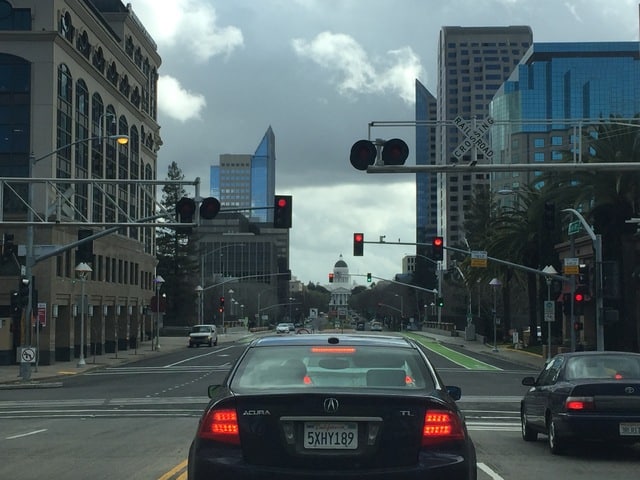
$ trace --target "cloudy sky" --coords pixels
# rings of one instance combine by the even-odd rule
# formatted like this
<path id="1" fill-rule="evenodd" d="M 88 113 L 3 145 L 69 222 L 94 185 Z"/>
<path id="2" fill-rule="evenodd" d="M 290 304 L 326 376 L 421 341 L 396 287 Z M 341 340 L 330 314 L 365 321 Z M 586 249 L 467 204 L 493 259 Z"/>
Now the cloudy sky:
<path id="1" fill-rule="evenodd" d="M 160 71 L 159 119 L 164 144 L 160 151 L 159 178 L 166 178 L 167 166 L 175 160 L 187 179 L 201 178 L 203 195 L 209 192 L 209 171 L 223 153 L 252 154 L 269 125 L 276 135 L 276 193 L 293 195 L 294 215 L 291 233 L 291 270 L 301 282 L 324 283 L 341 254 L 353 273 L 388 278 L 401 271 L 401 258 L 415 249 L 399 245 L 365 245 L 364 257 L 352 257 L 352 232 L 364 232 L 366 241 L 374 241 L 384 234 L 387 242 L 415 242 L 415 188 L 413 174 L 373 175 L 353 169 L 347 158 L 353 142 L 368 136 L 368 123 L 376 120 L 414 120 L 414 81 L 418 78 L 433 94 L 436 90 L 437 44 L 441 26 L 490 26 L 529 25 L 536 42 L 638 41 L 638 0 L 175 0 L 130 0 L 133 9 L 155 40 L 163 61 Z M 412 128 L 374 128 L 372 138 L 403 138 L 414 149 Z M 411 152 L 407 164 L 415 163 Z"/>

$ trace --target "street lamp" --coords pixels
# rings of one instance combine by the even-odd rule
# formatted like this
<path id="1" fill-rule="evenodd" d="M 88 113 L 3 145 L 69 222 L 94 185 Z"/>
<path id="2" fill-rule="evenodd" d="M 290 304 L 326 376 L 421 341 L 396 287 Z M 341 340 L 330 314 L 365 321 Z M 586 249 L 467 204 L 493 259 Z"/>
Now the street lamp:
<path id="1" fill-rule="evenodd" d="M 82 262 L 76 266 L 75 270 L 81 282 L 81 304 L 80 335 L 80 348 L 79 359 L 77 367 L 85 367 L 84 346 L 85 334 L 84 330 L 86 312 L 85 293 L 85 284 L 87 277 L 92 270 L 88 264 Z"/>
<path id="2" fill-rule="evenodd" d="M 395 296 L 400 298 L 400 329 L 402 332 L 403 320 L 404 317 L 403 312 L 403 296 L 398 294 L 395 294 Z"/>
<path id="3" fill-rule="evenodd" d="M 497 345 L 497 290 L 502 284 L 497 278 L 493 278 L 488 284 L 493 288 L 494 295 L 493 293 L 494 298 L 493 307 L 493 329 L 494 345 L 492 351 L 494 352 L 498 352 Z"/>
<path id="4" fill-rule="evenodd" d="M 229 289 L 228 291 L 229 297 L 229 302 L 228 302 L 230 310 L 230 315 L 233 315 L 233 301 L 234 301 L 233 297 L 234 291 L 233 289 Z M 224 310 L 223 312 L 223 331 L 227 331 L 226 330 L 224 322 Z"/>
<path id="5" fill-rule="evenodd" d="M 160 289 L 162 285 L 165 281 L 161 275 L 157 275 L 154 281 L 156 288 L 156 339 L 155 350 L 159 351 L 160 349 L 159 339 L 160 323 Z M 152 351 L 153 349 L 153 341 L 152 343 Z"/>
<path id="6" fill-rule="evenodd" d="M 551 275 L 559 274 L 552 265 L 548 265 L 541 271 L 550 275 L 545 276 L 547 287 L 547 303 L 550 307 L 548 313 L 546 305 L 544 311 L 545 316 L 545 320 L 547 323 L 547 338 L 548 342 L 547 355 L 547 361 L 549 361 L 551 357 L 551 322 L 555 320 L 555 303 L 551 301 L 551 289 L 552 279 Z M 530 335 L 535 334 L 530 331 Z M 537 331 L 535 333 L 537 336 Z"/>
<path id="7" fill-rule="evenodd" d="M 197 285 L 195 289 L 197 295 L 198 301 L 198 324 L 201 325 L 203 324 L 203 306 L 202 302 L 203 292 L 203 288 L 201 285 Z"/>
<path id="8" fill-rule="evenodd" d="M 27 184 L 27 201 L 28 205 L 27 212 L 26 245 L 24 273 L 24 277 L 31 281 L 33 268 L 37 262 L 34 252 L 34 214 L 33 207 L 34 203 L 32 182 Z M 96 140 L 109 139 L 114 139 L 120 144 L 124 144 L 128 143 L 129 137 L 126 135 L 115 135 L 105 136 L 99 135 L 97 136 L 77 140 L 54 150 L 46 154 L 36 157 L 32 152 L 28 161 L 28 178 L 33 178 L 33 168 L 37 163 L 62 151 L 78 144 Z M 21 362 L 20 367 L 20 375 L 23 380 L 27 381 L 31 379 L 31 366 L 30 362 Z M 30 288 L 28 300 L 25 310 L 25 318 L 30 319 L 32 315 L 33 307 L 33 301 L 32 292 Z M 28 328 L 24 341 L 26 346 L 30 346 L 31 340 L 31 328 Z"/>

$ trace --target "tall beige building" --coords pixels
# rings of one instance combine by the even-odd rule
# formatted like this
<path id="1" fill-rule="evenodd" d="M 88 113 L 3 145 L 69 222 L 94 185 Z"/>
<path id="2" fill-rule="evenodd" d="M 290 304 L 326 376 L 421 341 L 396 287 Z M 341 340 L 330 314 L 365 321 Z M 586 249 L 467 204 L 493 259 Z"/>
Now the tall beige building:
<path id="1" fill-rule="evenodd" d="M 157 79 L 161 60 L 154 42 L 130 7 L 117 0 L 0 0 L 0 176 L 2 191 L 0 230 L 5 240 L 0 277 L 0 364 L 16 362 L 16 346 L 30 344 L 38 347 L 40 365 L 77 358 L 82 356 L 98 355 L 134 347 L 152 327 L 147 307 L 155 291 L 155 229 L 136 223 L 155 214 L 157 152 L 162 143 L 157 122 Z M 34 321 L 41 329 L 29 328 L 23 309 L 21 315 L 12 308 L 11 295 L 30 269 L 37 294 L 34 303 Z M 81 230 L 96 234 L 111 229 L 109 234 L 93 241 L 93 255 L 88 261 L 92 269 L 85 281 L 79 281 L 76 269 L 81 260 L 74 245 Z M 33 241 L 26 221 L 33 217 Z M 114 136 L 128 137 L 128 144 L 120 144 Z M 33 178 L 28 183 L 11 178 Z M 31 257 L 35 262 L 31 269 L 26 263 Z M 33 255 L 29 254 L 29 245 L 35 246 Z"/>

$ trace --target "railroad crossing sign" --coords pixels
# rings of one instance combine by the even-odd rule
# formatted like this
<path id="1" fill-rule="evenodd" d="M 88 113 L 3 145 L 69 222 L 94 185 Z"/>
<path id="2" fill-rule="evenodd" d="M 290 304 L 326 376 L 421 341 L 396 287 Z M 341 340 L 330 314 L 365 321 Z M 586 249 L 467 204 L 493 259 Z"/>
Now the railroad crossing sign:
<path id="1" fill-rule="evenodd" d="M 466 121 L 458 115 L 453 122 L 456 127 L 467 137 L 454 149 L 453 154 L 458 161 L 469 151 L 475 146 L 478 151 L 482 152 L 487 159 L 491 159 L 494 153 L 490 146 L 489 142 L 483 139 L 485 135 L 494 123 L 493 117 L 487 117 L 479 124 L 474 126 L 472 123 Z"/>

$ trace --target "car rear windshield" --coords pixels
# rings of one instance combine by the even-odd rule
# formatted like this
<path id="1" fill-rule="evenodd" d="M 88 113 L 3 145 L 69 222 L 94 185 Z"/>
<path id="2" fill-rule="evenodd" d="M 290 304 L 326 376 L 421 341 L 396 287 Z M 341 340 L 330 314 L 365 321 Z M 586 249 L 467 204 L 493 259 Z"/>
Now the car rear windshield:
<path id="1" fill-rule="evenodd" d="M 422 389 L 431 392 L 435 387 L 435 382 L 418 351 L 409 348 L 361 346 L 327 345 L 325 346 L 299 346 L 257 347 L 250 350 L 240 363 L 231 383 L 231 388 L 238 393 L 260 390 L 331 388 L 383 389 L 402 391 L 409 389 Z"/>
<path id="2" fill-rule="evenodd" d="M 570 380 L 591 378 L 600 379 L 620 379 L 625 378 L 640 379 L 640 356 L 635 356 L 619 354 L 605 354 L 607 355 L 586 356 L 570 358 L 567 362 L 566 371 L 566 378 Z"/>

